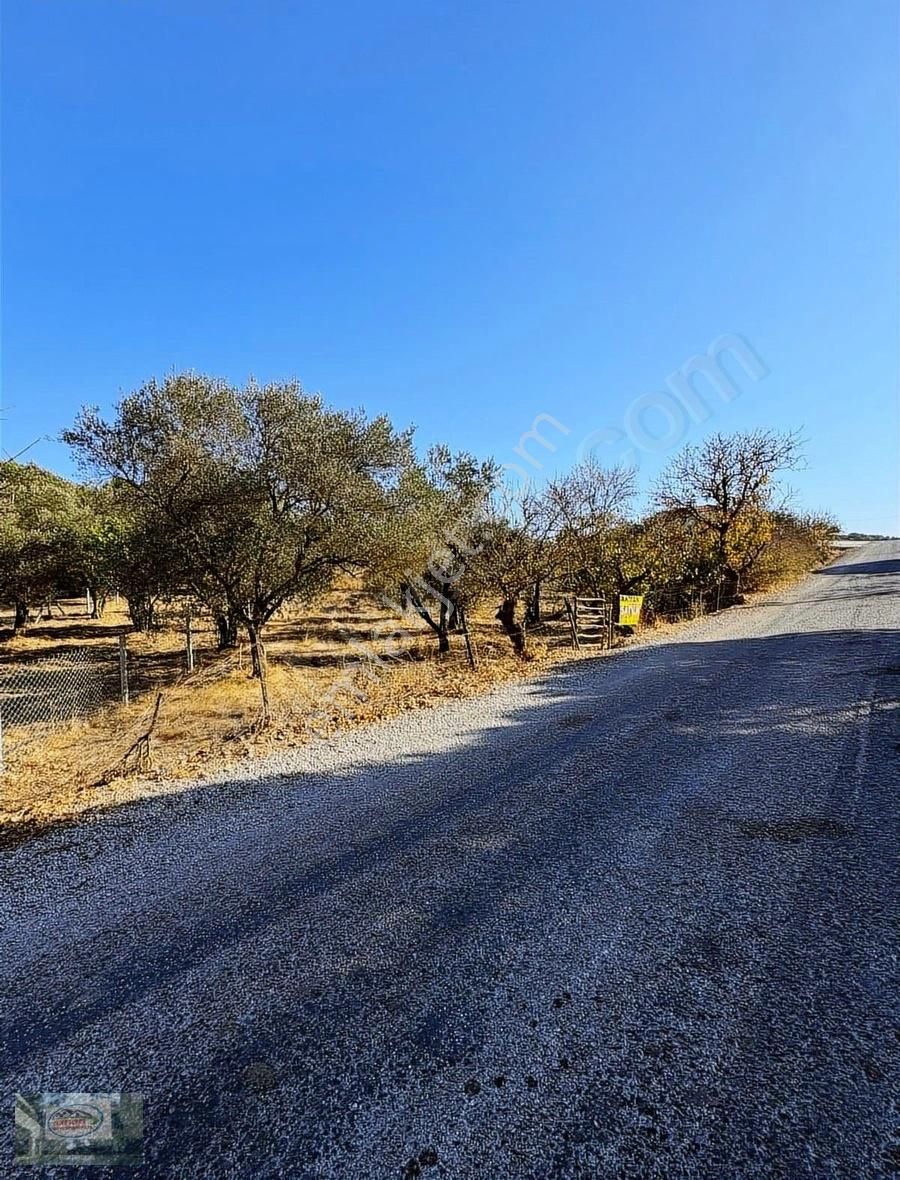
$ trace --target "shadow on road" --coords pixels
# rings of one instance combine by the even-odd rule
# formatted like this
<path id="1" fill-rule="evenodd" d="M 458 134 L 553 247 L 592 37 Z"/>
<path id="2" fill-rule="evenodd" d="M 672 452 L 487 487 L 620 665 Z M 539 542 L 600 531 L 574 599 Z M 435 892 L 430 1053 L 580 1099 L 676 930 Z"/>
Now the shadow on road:
<path id="1" fill-rule="evenodd" d="M 339 1039 L 372 1036 L 374 1013 L 401 1012 L 390 1024 L 390 1060 L 455 1071 L 491 1039 L 493 1016 L 477 996 L 500 985 L 491 965 L 548 953 L 561 927 L 590 919 L 591 938 L 567 964 L 573 995 L 583 986 L 579 974 L 617 929 L 607 976 L 594 978 L 612 1026 L 638 1002 L 643 1013 L 635 1046 L 644 1087 L 659 1090 L 654 1061 L 661 1037 L 648 1012 L 664 1016 L 674 978 L 680 1014 L 666 1017 L 670 1027 L 703 1017 L 693 1007 L 724 988 L 735 971 L 748 973 L 746 998 L 762 1045 L 781 1034 L 770 1015 L 800 981 L 813 988 L 825 962 L 852 966 L 849 949 L 834 932 L 816 961 L 803 960 L 799 944 L 822 913 L 857 903 L 834 894 L 828 879 L 840 866 L 861 882 L 871 912 L 853 920 L 881 922 L 896 848 L 889 835 L 896 818 L 897 766 L 859 794 L 859 719 L 867 709 L 895 705 L 900 684 L 893 630 L 859 630 L 651 646 L 556 670 L 530 687 L 529 701 L 451 751 L 397 751 L 393 762 L 360 762 L 351 768 L 214 784 L 92 816 L 89 832 L 57 830 L 6 856 L 72 857 L 78 873 L 93 859 L 134 866 L 126 884 L 132 897 L 161 891 L 160 866 L 194 863 L 182 897 L 177 873 L 162 876 L 167 907 L 182 915 L 80 962 L 51 995 L 24 997 L 0 1028 L 6 1068 L 23 1065 L 95 1021 L 114 1026 L 122 1010 L 237 949 L 252 960 L 259 939 L 281 951 L 253 969 L 272 974 L 273 995 L 290 997 L 290 1013 L 277 1006 L 255 1031 L 225 1030 L 228 1064 L 218 1081 L 223 1110 L 240 1095 L 242 1071 L 259 1059 L 284 1061 L 285 1045 L 294 1045 L 294 1082 L 329 1092 L 331 1108 L 348 1109 L 363 1087 L 382 1085 L 385 1058 L 362 1060 L 345 1079 L 332 1075 L 304 1029 L 319 1027 Z M 653 1143 L 642 1143 L 624 1095 L 594 1081 L 567 1117 L 574 1127 L 601 1101 L 607 1125 L 652 1159 Z M 182 1159 L 197 1136 L 189 1101 L 169 1110 L 160 1138 Z M 801 1083 L 809 1061 L 780 1055 L 754 1081 L 779 1093 Z M 800 1151 L 788 1124 L 777 1135 L 786 1162 Z M 668 1034 L 689 1071 L 697 1048 Z M 281 930 L 309 930 L 302 943 L 281 942 Z M 447 971 L 466 984 L 462 992 L 446 986 Z M 796 974 L 785 980 L 783 959 Z"/>
<path id="2" fill-rule="evenodd" d="M 175 936 L 132 948 L 130 997 L 189 967 L 196 953 L 209 954 L 212 946 L 247 936 L 255 926 L 271 923 L 299 902 L 340 887 L 385 857 L 422 857 L 470 823 L 479 831 L 503 828 L 506 853 L 468 851 L 468 869 L 489 862 L 495 872 L 503 861 L 504 887 L 538 862 L 553 862 L 589 838 L 591 859 L 622 836 L 622 826 L 634 809 L 672 812 L 689 805 L 690 786 L 677 775 L 679 757 L 694 765 L 713 749 L 721 766 L 732 766 L 735 783 L 768 773 L 754 758 L 765 756 L 771 773 L 776 756 L 811 768 L 795 780 L 796 791 L 767 804 L 788 814 L 843 808 L 840 797 L 813 791 L 833 759 L 834 734 L 843 732 L 848 759 L 853 710 L 875 691 L 892 700 L 897 698 L 896 632 L 873 630 L 772 636 L 764 639 L 672 644 L 628 650 L 615 657 L 561 667 L 533 684 L 530 703 L 452 752 L 409 755 L 398 749 L 396 760 L 322 774 L 310 772 L 199 785 L 173 795 L 88 813 L 89 845 L 79 851 L 87 859 L 142 840 L 151 849 L 188 823 L 193 837 L 214 848 L 239 807 L 248 809 L 248 842 L 270 846 L 270 859 L 285 855 L 284 875 L 272 878 L 278 892 L 247 912 L 239 897 L 217 896 L 214 921 L 198 920 L 193 939 Z M 4 832 L 5 855 L 13 855 L 21 840 L 37 841 L 21 854 L 41 856 L 74 840 L 88 844 L 80 823 L 67 835 L 68 824 Z M 317 826 L 323 796 L 345 808 L 342 821 L 329 809 L 329 832 Z M 559 756 L 586 762 L 580 780 L 559 773 Z M 103 1014 L 105 988 L 97 987 L 86 1019 Z M 359 827 L 353 838 L 342 839 L 342 827 Z M 421 767 L 422 777 L 411 783 L 410 765 Z M 729 805 L 733 789 L 722 795 L 723 817 Z M 755 700 L 760 680 L 769 691 Z M 421 725 L 428 728 L 429 712 L 421 712 Z M 816 748 L 828 738 L 829 755 Z M 856 688 L 848 698 L 847 677 Z M 754 819 L 734 813 L 733 821 Z"/>
<path id="3" fill-rule="evenodd" d="M 814 571 L 814 576 L 833 575 L 867 575 L 900 574 L 900 559 L 887 559 L 879 561 L 861 562 L 850 564 L 828 565 Z"/>

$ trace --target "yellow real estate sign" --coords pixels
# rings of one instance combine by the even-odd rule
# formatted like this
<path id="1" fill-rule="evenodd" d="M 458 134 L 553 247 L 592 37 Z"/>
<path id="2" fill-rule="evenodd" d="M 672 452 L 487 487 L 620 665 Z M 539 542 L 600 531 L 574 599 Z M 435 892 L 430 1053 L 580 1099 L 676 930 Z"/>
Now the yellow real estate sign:
<path id="1" fill-rule="evenodd" d="M 620 625 L 634 627 L 638 626 L 644 597 L 643 595 L 619 595 L 619 614 L 618 621 Z"/>

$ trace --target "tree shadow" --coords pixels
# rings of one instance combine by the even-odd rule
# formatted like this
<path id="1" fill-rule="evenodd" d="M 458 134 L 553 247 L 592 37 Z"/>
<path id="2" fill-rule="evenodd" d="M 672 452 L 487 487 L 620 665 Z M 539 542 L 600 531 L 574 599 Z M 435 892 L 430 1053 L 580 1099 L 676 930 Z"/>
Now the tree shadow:
<path id="1" fill-rule="evenodd" d="M 889 904 L 890 826 L 896 817 L 896 772 L 858 790 L 860 710 L 895 701 L 896 631 L 875 629 L 666 644 L 559 668 L 517 691 L 502 716 L 486 708 L 484 727 L 455 739 L 429 735 L 430 717 L 389 762 L 356 750 L 352 765 L 333 762 L 331 743 L 320 743 L 307 755 L 314 769 L 195 786 L 179 794 L 93 814 L 88 828 L 50 831 L 9 857 L 47 858 L 46 877 L 62 895 L 93 858 L 129 864 L 129 891 L 180 910 L 180 919 L 89 953 L 107 918 L 91 919 L 91 897 L 83 895 L 84 922 L 72 935 L 81 970 L 53 977 L 51 992 L 33 974 L 29 992 L 9 1004 L 0 1032 L 7 1068 L 12 1071 L 97 1021 L 115 1038 L 119 1012 L 221 957 L 272 977 L 273 1006 L 254 1032 L 225 1031 L 218 1092 L 200 1118 L 187 1082 L 182 1103 L 160 1113 L 154 1150 L 158 1166 L 201 1150 L 210 1127 L 234 1099 L 241 1067 L 263 1053 L 281 1063 L 283 1085 L 313 1096 L 302 1120 L 329 1119 L 344 1130 L 361 1087 L 390 1081 L 405 1102 L 406 1072 L 465 1076 L 489 1070 L 500 1030 L 546 1019 L 552 995 L 531 995 L 533 965 L 545 962 L 546 987 L 556 980 L 574 1014 L 570 1032 L 544 1034 L 563 1047 L 594 1036 L 597 988 L 608 1027 L 634 1023 L 641 1084 L 668 1103 L 652 1054 L 638 1051 L 689 1020 L 700 1030 L 696 996 L 727 995 L 734 972 L 764 972 L 743 997 L 764 1038 L 787 987 L 774 958 L 780 946 L 804 981 L 827 964 L 843 978 L 855 970 L 853 956 L 833 928 L 817 962 L 796 961 L 792 938 L 806 937 L 824 912 L 847 906 L 847 937 L 860 938 L 859 897 L 834 895 L 834 873 L 856 873 L 873 894 L 873 923 Z M 574 1126 L 597 1103 L 607 1128 L 639 1150 L 641 1124 L 596 1060 L 567 1116 Z M 514 1062 L 557 1087 L 535 1038 L 524 1032 Z M 372 1043 L 374 1053 L 337 1075 L 326 1035 L 347 1047 Z M 782 1056 L 753 1066 L 777 1092 L 794 1076 Z M 788 1162 L 799 1152 L 790 1120 L 775 1134 Z M 194 864 L 187 884 L 158 871 L 161 862 Z M 390 723 L 371 731 L 373 751 L 406 725 Z M 294 1166 L 313 1166 L 300 1145 Z M 870 744 L 887 740 L 881 729 L 871 730 Z M 98 893 L 113 883 L 101 872 Z M 583 936 L 560 940 L 564 927 Z"/>
<path id="2" fill-rule="evenodd" d="M 38 623 L 31 624 L 20 633 L 28 639 L 46 639 L 56 644 L 57 642 L 108 639 L 114 639 L 124 632 L 128 633 L 133 629 L 127 624 L 105 624 L 101 622 L 65 622 L 61 620 L 54 625 L 46 625 Z"/>
<path id="3" fill-rule="evenodd" d="M 885 559 L 883 560 L 835 565 L 828 565 L 813 571 L 816 576 L 856 574 L 865 575 L 900 574 L 900 559 Z"/>

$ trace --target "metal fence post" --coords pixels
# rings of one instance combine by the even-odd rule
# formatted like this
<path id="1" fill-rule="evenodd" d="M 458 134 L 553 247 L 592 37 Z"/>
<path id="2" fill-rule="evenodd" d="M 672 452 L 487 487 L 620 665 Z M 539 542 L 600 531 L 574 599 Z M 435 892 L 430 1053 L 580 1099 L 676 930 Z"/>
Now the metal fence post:
<path id="1" fill-rule="evenodd" d="M 127 659 L 127 638 L 126 633 L 122 632 L 119 636 L 119 656 L 120 688 L 121 700 L 126 706 L 129 702 L 129 693 Z"/>
<path id="2" fill-rule="evenodd" d="M 185 630 L 186 644 L 186 664 L 188 673 L 194 672 L 194 655 L 192 623 L 191 615 L 189 611 L 186 616 Z"/>

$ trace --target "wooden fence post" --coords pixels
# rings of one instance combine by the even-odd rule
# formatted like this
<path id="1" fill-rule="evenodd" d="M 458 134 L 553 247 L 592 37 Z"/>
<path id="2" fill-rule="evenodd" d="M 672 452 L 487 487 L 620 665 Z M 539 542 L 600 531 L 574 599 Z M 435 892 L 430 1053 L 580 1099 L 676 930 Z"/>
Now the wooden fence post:
<path id="1" fill-rule="evenodd" d="M 122 703 L 129 704 L 129 692 L 127 658 L 127 637 L 125 632 L 121 632 L 118 637 L 119 653 L 120 692 Z"/>
<path id="2" fill-rule="evenodd" d="M 580 644 L 577 629 L 577 619 L 570 600 L 568 596 L 564 596 L 564 603 L 566 612 L 570 626 L 573 646 L 575 650 L 580 650 Z"/>
<path id="3" fill-rule="evenodd" d="M 467 616 L 464 608 L 460 608 L 459 613 L 465 642 L 468 661 L 471 669 L 476 671 L 477 667 L 477 658 L 471 638 L 468 626 Z"/>

